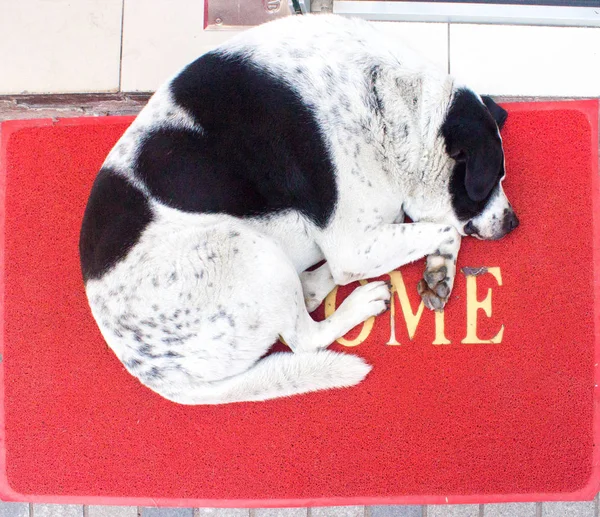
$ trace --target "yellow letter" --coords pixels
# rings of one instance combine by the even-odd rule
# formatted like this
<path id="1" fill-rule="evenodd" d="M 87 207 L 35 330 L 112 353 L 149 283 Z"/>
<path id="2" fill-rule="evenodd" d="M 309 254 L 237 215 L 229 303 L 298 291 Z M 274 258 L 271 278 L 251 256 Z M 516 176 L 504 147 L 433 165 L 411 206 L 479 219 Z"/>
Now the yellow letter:
<path id="1" fill-rule="evenodd" d="M 395 335 L 395 298 L 394 294 L 397 290 L 392 276 L 393 272 L 390 275 L 392 286 L 390 294 L 391 294 L 390 301 L 390 325 L 391 333 L 389 341 L 388 340 L 387 345 L 398 345 L 402 344 L 398 342 Z M 400 276 L 400 281 L 403 285 L 403 281 L 401 275 Z"/>
<path id="2" fill-rule="evenodd" d="M 389 273 L 392 286 L 391 294 L 392 294 L 390 311 L 391 315 L 391 332 L 390 341 L 386 344 L 391 345 L 400 345 L 395 336 L 395 306 L 394 293 L 397 293 L 403 315 L 406 322 L 409 338 L 411 341 L 414 336 L 424 309 L 424 304 L 422 300 L 415 313 L 413 313 L 401 272 L 399 271 L 393 271 Z"/>
<path id="3" fill-rule="evenodd" d="M 424 304 L 422 300 L 416 312 L 413 312 L 402 275 L 400 271 L 392 271 L 389 275 L 391 280 L 392 288 L 391 293 L 392 293 L 390 310 L 391 316 L 390 326 L 391 328 L 391 335 L 387 345 L 400 345 L 395 336 L 395 304 L 394 293 L 397 293 L 401 308 L 406 324 L 410 341 L 413 340 L 415 334 L 422 315 L 424 310 Z M 435 328 L 436 332 L 433 344 L 450 344 L 451 342 L 445 337 L 444 328 L 444 312 L 435 312 Z"/>
<path id="4" fill-rule="evenodd" d="M 357 338 L 353 340 L 348 340 L 342 337 L 337 339 L 338 343 L 344 346 L 351 347 L 359 345 L 367 339 L 374 325 L 375 317 L 371 317 L 363 323 L 363 326 Z M 325 298 L 325 317 L 328 318 L 336 311 L 336 298 L 338 289 L 337 285 L 330 294 Z M 368 282 L 365 280 L 360 280 L 361 285 L 364 285 Z"/>
<path id="5" fill-rule="evenodd" d="M 440 311 L 435 311 L 435 327 L 436 333 L 435 338 L 432 344 L 435 345 L 452 344 L 445 336 L 445 329 L 444 310 Z"/>
<path id="6" fill-rule="evenodd" d="M 478 309 L 482 309 L 488 317 L 492 317 L 492 304 L 491 306 L 492 291 L 490 287 L 486 296 L 480 303 L 477 299 L 477 284 L 476 282 L 477 276 L 468 274 L 466 278 L 467 284 L 467 335 L 460 343 L 467 344 L 494 343 L 501 343 L 504 330 L 504 325 L 502 325 L 500 331 L 491 339 L 479 339 L 477 335 L 477 313 Z M 502 286 L 501 272 L 499 267 L 491 267 L 486 270 L 495 277 L 499 286 Z"/>

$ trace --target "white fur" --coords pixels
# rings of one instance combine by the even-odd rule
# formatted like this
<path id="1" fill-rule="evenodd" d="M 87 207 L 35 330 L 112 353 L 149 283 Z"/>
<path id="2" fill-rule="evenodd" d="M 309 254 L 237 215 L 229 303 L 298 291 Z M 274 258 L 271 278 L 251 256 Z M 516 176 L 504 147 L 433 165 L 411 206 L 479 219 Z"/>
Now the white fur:
<path id="1" fill-rule="evenodd" d="M 299 213 L 290 211 L 262 218 L 238 218 L 226 215 L 188 214 L 153 201 L 154 219 L 130 253 L 101 278 L 88 281 L 86 288 L 92 311 L 108 344 L 131 373 L 163 397 L 182 404 L 212 404 L 260 400 L 358 384 L 371 369 L 360 357 L 324 351 L 329 344 L 364 320 L 385 310 L 390 294 L 385 283 L 376 282 L 357 288 L 331 318 L 315 323 L 307 309 L 314 310 L 334 285 L 378 276 L 405 264 L 429 255 L 423 292 L 430 308 L 442 308 L 452 287 L 462 228 L 452 210 L 447 188 L 452 162 L 446 154 L 439 131 L 455 89 L 453 79 L 412 52 L 386 40 L 370 23 L 322 15 L 290 18 L 247 31 L 222 46 L 222 52 L 243 52 L 267 70 L 287 81 L 316 112 L 335 165 L 338 201 L 328 225 L 321 229 Z M 149 196 L 146 188 L 133 178 L 130 165 L 144 133 L 156 126 L 183 127 L 201 132 L 192 119 L 174 103 L 166 86 L 157 92 L 105 161 Z M 385 107 L 385 127 L 376 120 L 365 98 L 366 85 L 365 68 L 378 63 L 377 88 Z M 279 354 L 260 359 L 280 335 L 295 353 Z M 328 66 L 344 84 L 334 91 L 324 77 Z M 293 53 L 301 53 L 305 73 L 300 77 L 292 71 L 299 64 Z M 316 272 L 302 272 L 324 258 L 328 261 Z M 500 199 L 489 210 L 501 211 L 507 202 Z M 402 224 L 406 214 L 416 223 Z M 479 217 L 490 220 L 488 209 Z M 443 270 L 442 280 L 432 280 Z M 338 109 L 346 103 L 351 110 Z"/>

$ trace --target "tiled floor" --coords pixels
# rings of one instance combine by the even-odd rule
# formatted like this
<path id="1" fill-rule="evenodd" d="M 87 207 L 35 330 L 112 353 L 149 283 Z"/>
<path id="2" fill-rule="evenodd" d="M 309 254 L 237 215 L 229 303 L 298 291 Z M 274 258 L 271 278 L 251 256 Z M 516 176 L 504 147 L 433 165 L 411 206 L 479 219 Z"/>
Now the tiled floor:
<path id="1" fill-rule="evenodd" d="M 156 508 L 138 507 L 53 505 L 14 503 L 0 503 L 0 517 L 201 517 L 205 516 L 220 517 L 598 517 L 598 496 L 594 501 L 573 503 L 521 503 L 478 505 L 403 506 L 341 507 L 263 509 Z"/>

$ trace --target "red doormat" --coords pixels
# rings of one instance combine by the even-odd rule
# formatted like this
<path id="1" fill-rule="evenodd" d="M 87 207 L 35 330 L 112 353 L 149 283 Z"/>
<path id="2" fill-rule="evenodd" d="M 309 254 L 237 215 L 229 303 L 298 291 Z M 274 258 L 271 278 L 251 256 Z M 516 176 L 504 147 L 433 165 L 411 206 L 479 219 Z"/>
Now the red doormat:
<path id="1" fill-rule="evenodd" d="M 521 221 L 521 227 L 498 243 L 464 239 L 454 292 L 443 316 L 420 309 L 416 286 L 423 269 L 423 261 L 391 274 L 397 294 L 391 311 L 351 332 L 335 349 L 361 355 L 375 367 L 364 383 L 355 388 L 310 394 L 284 400 L 210 407 L 185 407 L 168 402 L 139 384 L 106 347 L 88 309 L 78 266 L 77 242 L 81 218 L 93 178 L 107 153 L 132 119 L 126 118 L 21 121 L 2 124 L 0 206 L 5 206 L 0 226 L 4 232 L 1 282 L 3 290 L 1 496 L 7 500 L 184 506 L 269 506 L 521 501 L 591 499 L 598 489 L 598 415 L 597 376 L 599 312 L 598 102 L 511 104 L 504 134 L 508 176 L 504 185 Z M 342 288 L 328 299 L 329 307 L 341 301 L 352 288 Z"/>

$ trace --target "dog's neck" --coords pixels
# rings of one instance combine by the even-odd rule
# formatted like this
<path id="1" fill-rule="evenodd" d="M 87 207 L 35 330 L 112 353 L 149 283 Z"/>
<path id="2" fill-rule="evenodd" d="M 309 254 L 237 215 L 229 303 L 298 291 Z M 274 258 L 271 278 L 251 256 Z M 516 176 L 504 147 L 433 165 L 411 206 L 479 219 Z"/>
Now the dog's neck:
<path id="1" fill-rule="evenodd" d="M 373 87 L 373 93 L 381 121 L 385 128 L 384 137 L 390 160 L 394 167 L 394 176 L 409 174 L 421 179 L 425 183 L 437 178 L 442 168 L 447 166 L 448 158 L 445 148 L 445 142 L 439 131 L 451 102 L 455 87 L 454 79 L 446 74 L 442 81 L 437 77 L 432 78 L 429 69 L 427 73 L 409 71 L 386 76 L 378 75 Z"/>
<path id="2" fill-rule="evenodd" d="M 455 80 L 446 74 L 440 79 L 439 75 L 432 76 L 429 70 L 425 73 L 401 70 L 398 74 L 377 77 L 374 90 L 378 97 L 376 106 L 385 129 L 383 133 L 388 156 L 389 175 L 392 188 L 398 189 L 397 194 L 399 198 L 412 200 L 405 207 L 407 214 L 415 220 L 428 220 L 436 214 L 443 213 L 452 207 L 444 205 L 448 198 L 446 194 L 452 161 L 446 152 L 444 139 L 439 130 L 444 120 L 455 89 Z M 412 186 L 410 191 L 404 190 L 408 185 Z M 406 181 L 407 177 L 411 177 L 412 181 Z"/>

